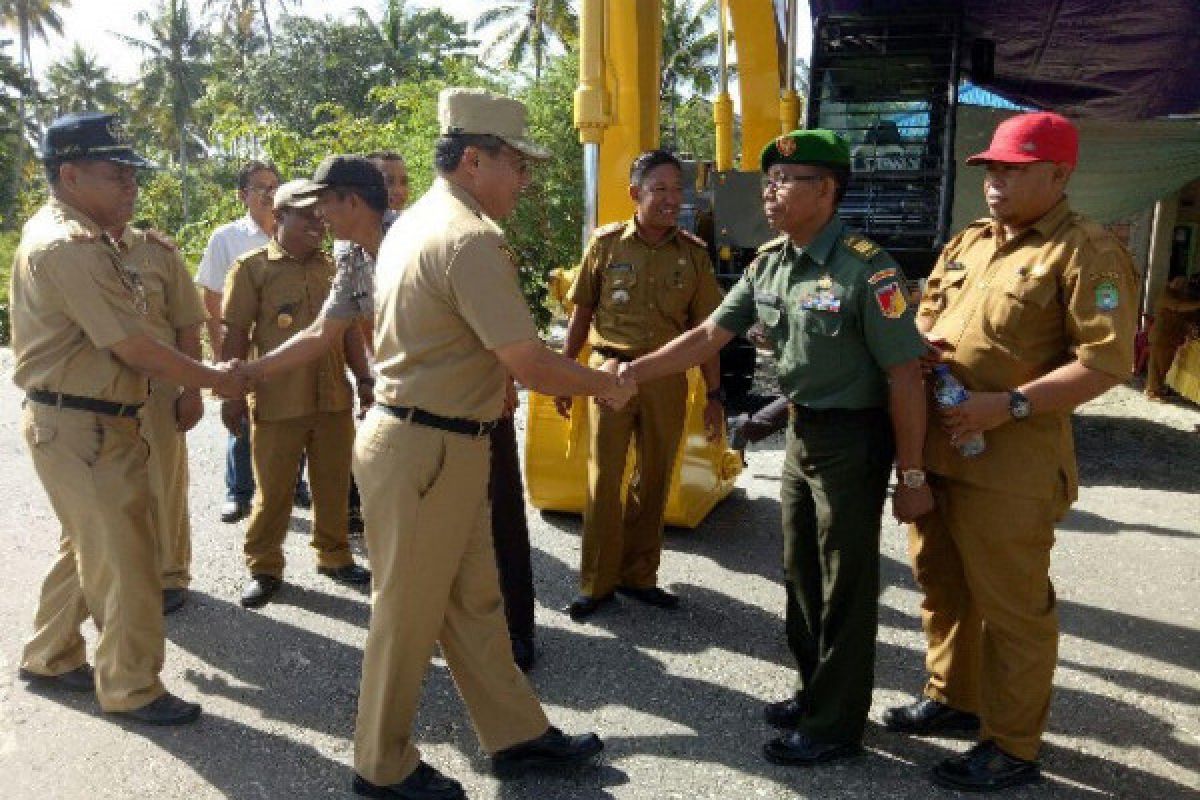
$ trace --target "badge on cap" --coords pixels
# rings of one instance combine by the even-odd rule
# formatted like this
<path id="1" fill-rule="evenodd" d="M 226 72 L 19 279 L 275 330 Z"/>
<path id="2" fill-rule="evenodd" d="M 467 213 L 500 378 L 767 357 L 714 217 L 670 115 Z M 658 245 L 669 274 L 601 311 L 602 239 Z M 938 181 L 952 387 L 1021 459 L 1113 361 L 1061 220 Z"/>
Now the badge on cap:
<path id="1" fill-rule="evenodd" d="M 782 158 L 789 158 L 796 152 L 797 146 L 795 139 L 788 135 L 781 135 L 775 141 L 776 148 Z"/>
<path id="2" fill-rule="evenodd" d="M 1104 312 L 1109 312 L 1118 308 L 1119 304 L 1119 292 L 1115 284 L 1109 281 L 1106 281 L 1098 284 L 1095 288 L 1095 302 L 1097 310 Z"/>
<path id="3" fill-rule="evenodd" d="M 1034 153 L 1037 149 L 1037 144 L 1032 141 L 1026 141 L 1020 145 L 1020 149 L 1025 152 L 1030 153 Z"/>
<path id="4" fill-rule="evenodd" d="M 106 127 L 107 131 L 117 145 L 124 145 L 128 143 L 128 137 L 124 126 L 120 119 L 114 116 L 107 122 Z"/>
<path id="5" fill-rule="evenodd" d="M 877 287 L 874 291 L 875 299 L 884 317 L 891 319 L 896 319 L 901 317 L 907 309 L 908 305 L 903 292 L 899 284 L 894 282 L 884 286 Z"/>

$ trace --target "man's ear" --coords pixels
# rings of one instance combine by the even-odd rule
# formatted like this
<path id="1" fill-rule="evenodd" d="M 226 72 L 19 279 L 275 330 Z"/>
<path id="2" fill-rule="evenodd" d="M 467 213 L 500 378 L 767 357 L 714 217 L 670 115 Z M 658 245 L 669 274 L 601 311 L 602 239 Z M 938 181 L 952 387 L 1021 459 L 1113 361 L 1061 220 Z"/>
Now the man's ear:
<path id="1" fill-rule="evenodd" d="M 637 184 L 630 184 L 628 188 L 630 198 L 636 205 L 640 200 L 640 186 Z"/>

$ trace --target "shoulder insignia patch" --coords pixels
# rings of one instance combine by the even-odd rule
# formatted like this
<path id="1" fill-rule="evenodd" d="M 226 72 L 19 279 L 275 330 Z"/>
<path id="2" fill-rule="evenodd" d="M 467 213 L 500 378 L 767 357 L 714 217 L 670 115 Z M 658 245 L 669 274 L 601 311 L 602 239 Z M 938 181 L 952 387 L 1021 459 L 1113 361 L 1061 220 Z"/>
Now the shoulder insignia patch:
<path id="1" fill-rule="evenodd" d="M 868 279 L 868 283 L 875 284 L 887 279 L 896 277 L 898 271 L 894 268 L 885 268 L 887 269 L 880 270 L 871 275 Z"/>
<path id="2" fill-rule="evenodd" d="M 869 239 L 853 234 L 843 236 L 843 243 L 853 252 L 865 260 L 869 260 L 881 252 L 881 248 Z"/>
<path id="3" fill-rule="evenodd" d="M 777 250 L 784 246 L 788 240 L 788 236 L 782 235 L 768 241 L 759 247 L 757 251 L 759 253 L 765 253 Z"/>
<path id="4" fill-rule="evenodd" d="M 889 319 L 897 319 L 903 316 L 908 307 L 908 304 L 903 287 L 898 283 L 894 282 L 874 289 L 874 297 L 882 315 Z"/>

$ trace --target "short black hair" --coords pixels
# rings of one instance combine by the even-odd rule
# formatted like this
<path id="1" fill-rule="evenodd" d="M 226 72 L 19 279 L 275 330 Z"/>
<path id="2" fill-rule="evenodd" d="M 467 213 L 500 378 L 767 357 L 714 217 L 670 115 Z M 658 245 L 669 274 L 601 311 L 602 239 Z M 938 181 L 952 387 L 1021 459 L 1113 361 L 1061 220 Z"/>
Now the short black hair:
<path id="1" fill-rule="evenodd" d="M 845 196 L 851 175 L 851 169 L 848 167 L 837 167 L 825 165 L 818 166 L 835 184 L 835 207 L 840 205 Z"/>
<path id="2" fill-rule="evenodd" d="M 492 156 L 496 155 L 505 147 L 505 142 L 498 137 L 490 134 L 446 134 L 439 137 L 435 143 L 434 162 L 435 169 L 440 173 L 452 173 L 460 166 L 463 155 L 467 147 L 475 147 Z"/>
<path id="3" fill-rule="evenodd" d="M 390 150 L 378 150 L 366 154 L 365 157 L 370 160 L 383 161 L 394 161 L 405 162 L 404 157 L 398 152 Z"/>
<path id="4" fill-rule="evenodd" d="M 666 150 L 652 150 L 641 153 L 632 163 L 630 169 L 630 185 L 640 186 L 646 175 L 655 168 L 665 165 L 671 165 L 682 173 L 682 164 L 676 156 Z"/>
<path id="5" fill-rule="evenodd" d="M 250 186 L 250 180 L 255 173 L 262 171 L 270 171 L 275 175 L 276 179 L 282 181 L 281 173 L 273 163 L 259 160 L 252 160 L 243 165 L 239 171 L 237 177 L 238 191 L 245 191 Z"/>
<path id="6" fill-rule="evenodd" d="M 335 193 L 340 200 L 351 194 L 356 195 L 372 210 L 381 214 L 386 213 L 389 209 L 388 194 L 386 188 L 381 185 L 375 186 L 353 185 L 355 186 L 343 186 L 329 187 L 329 190 Z"/>

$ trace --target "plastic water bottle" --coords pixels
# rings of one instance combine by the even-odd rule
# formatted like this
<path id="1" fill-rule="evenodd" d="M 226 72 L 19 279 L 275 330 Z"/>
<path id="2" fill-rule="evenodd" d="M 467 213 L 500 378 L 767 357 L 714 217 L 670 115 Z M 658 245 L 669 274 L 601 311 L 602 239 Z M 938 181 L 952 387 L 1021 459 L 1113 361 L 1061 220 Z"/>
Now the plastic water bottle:
<path id="1" fill-rule="evenodd" d="M 959 380 L 954 377 L 947 365 L 942 364 L 934 367 L 935 383 L 934 394 L 939 406 L 946 408 L 956 406 L 966 401 L 969 395 L 966 389 Z M 971 458 L 980 455 L 987 447 L 982 433 L 977 433 L 958 442 L 957 449 L 964 458 Z"/>

